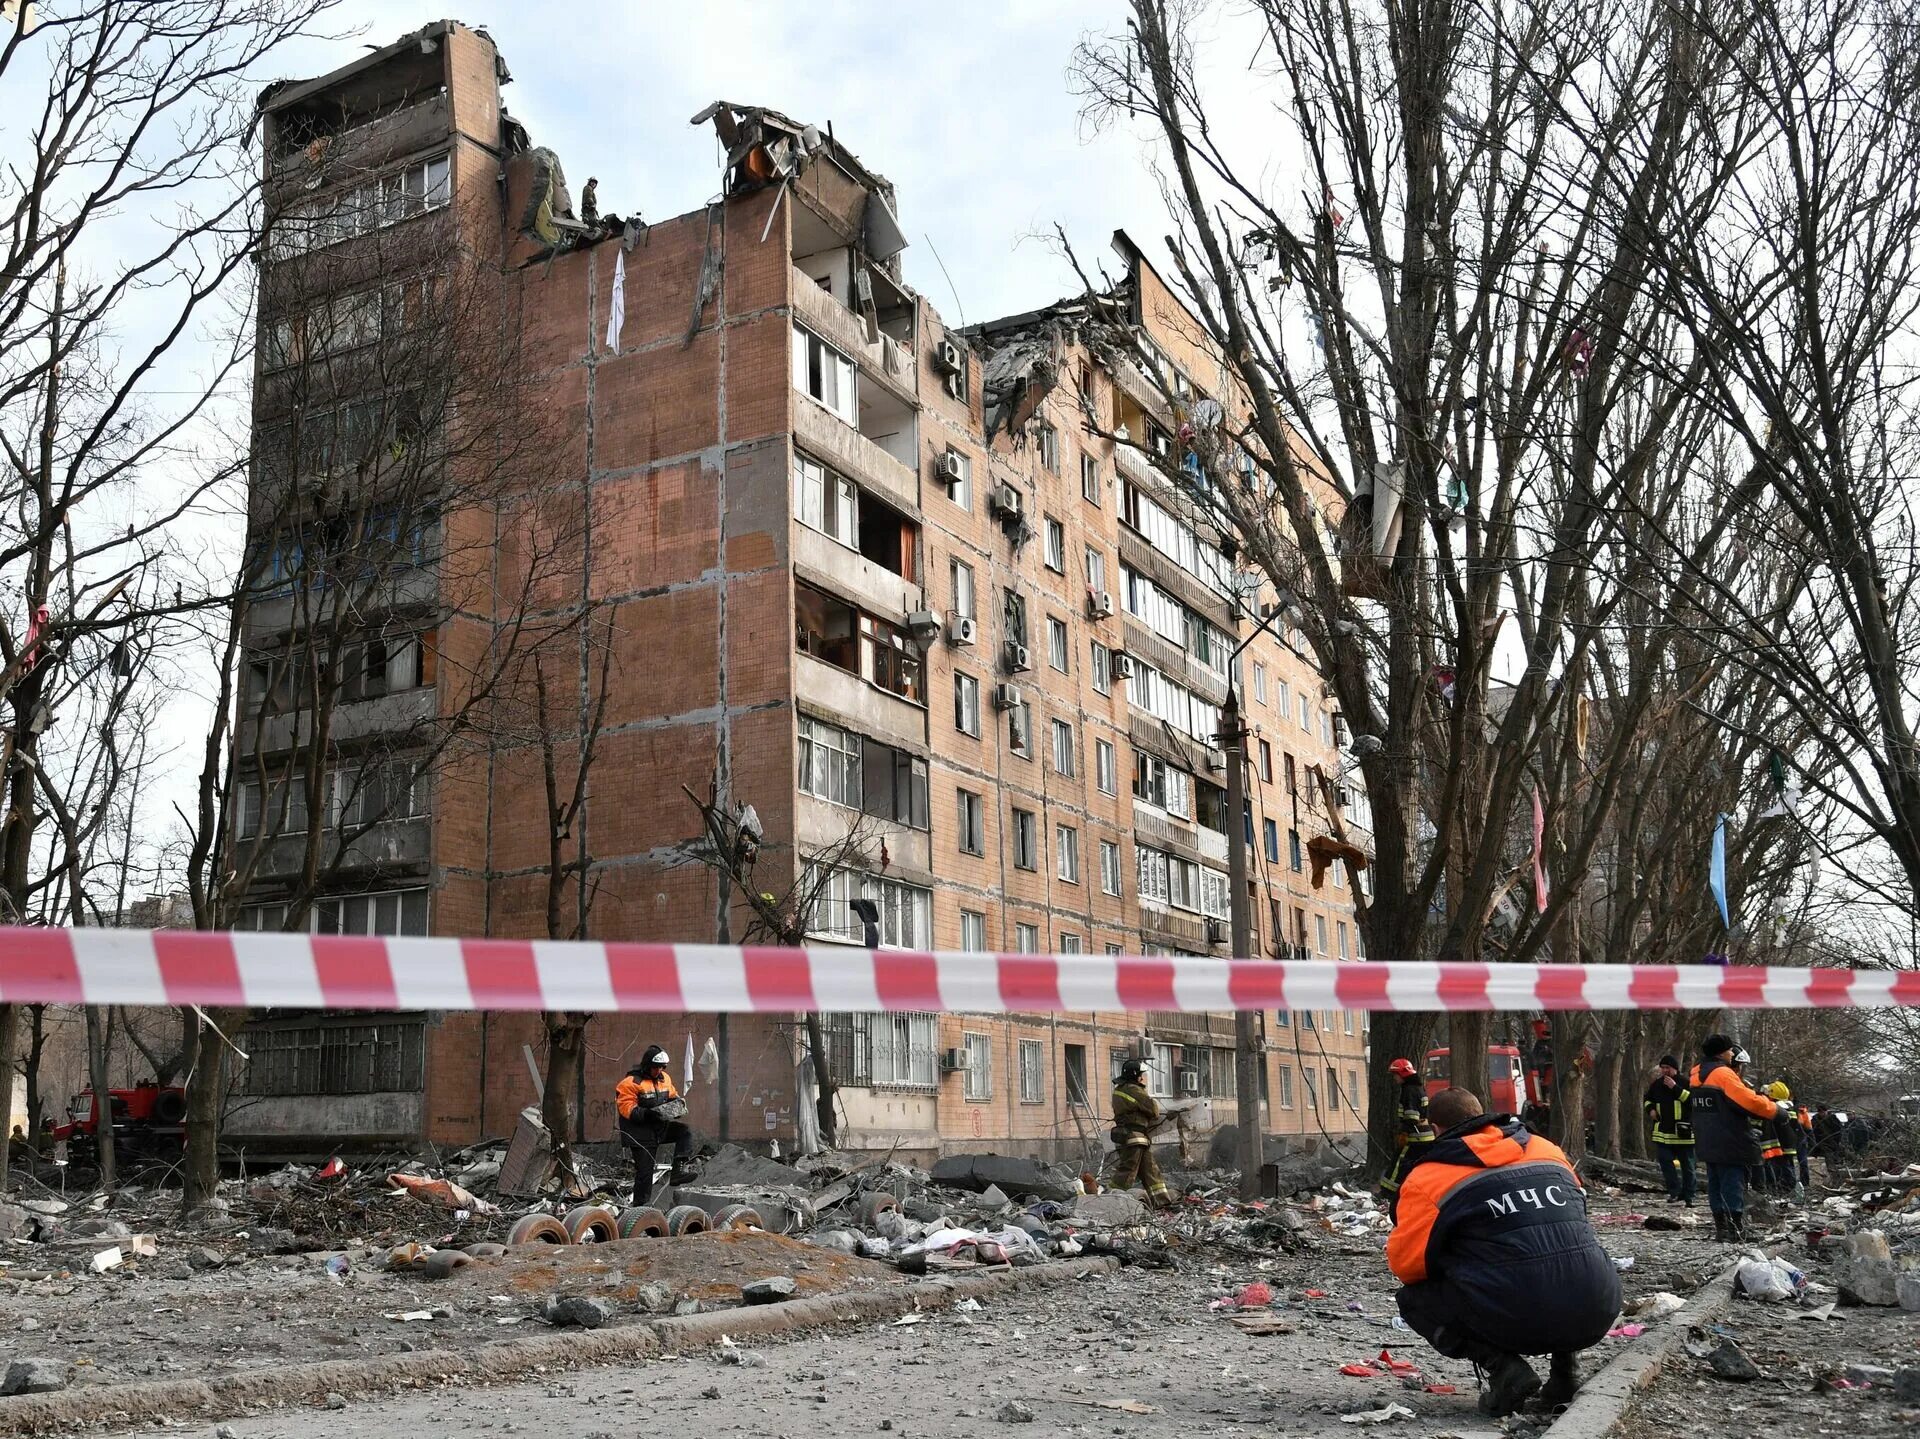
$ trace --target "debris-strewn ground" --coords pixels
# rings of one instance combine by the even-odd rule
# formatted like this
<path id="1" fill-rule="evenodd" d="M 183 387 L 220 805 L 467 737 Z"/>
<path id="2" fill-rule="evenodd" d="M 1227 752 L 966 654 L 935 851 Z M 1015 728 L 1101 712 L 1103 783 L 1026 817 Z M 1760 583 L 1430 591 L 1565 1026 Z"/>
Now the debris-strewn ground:
<path id="1" fill-rule="evenodd" d="M 641 1407 L 652 1424 L 759 1434 L 806 1422 L 820 1432 L 977 1433 L 982 1425 L 1034 1422 L 1037 1432 L 1354 1434 L 1344 1417 L 1400 1404 L 1417 1417 L 1396 1422 L 1407 1433 L 1487 1434 L 1470 1367 L 1438 1358 L 1398 1323 L 1382 1252 L 1387 1222 L 1365 1195 L 1331 1183 L 1268 1205 L 1238 1206 L 1222 1174 L 1181 1175 L 1184 1201 L 1172 1215 L 1151 1215 L 1126 1195 L 1074 1196 L 1069 1176 L 1008 1168 L 956 1178 L 839 1156 L 804 1171 L 730 1161 L 799 1224 L 797 1236 L 742 1231 L 569 1248 L 527 1247 L 475 1261 L 440 1280 L 388 1267 L 389 1247 L 406 1242 L 451 1247 L 503 1234 L 513 1215 L 462 1211 L 372 1177 L 341 1184 L 298 1172 L 236 1188 L 227 1210 L 188 1228 L 158 1223 L 169 1196 L 131 1193 L 111 1209 L 28 1213 L 34 1226 L 0 1245 L 0 1343 L 8 1360 L 47 1360 L 50 1378 L 80 1386 L 476 1344 L 549 1330 L 555 1320 L 627 1325 L 663 1313 L 730 1308 L 757 1279 L 791 1279 L 797 1296 L 904 1283 L 926 1272 L 1039 1263 L 1080 1252 L 1118 1254 L 1121 1273 L 892 1324 L 759 1342 L 753 1350 L 647 1362 L 477 1392 L 349 1401 L 359 1427 L 390 1434 L 420 1423 L 450 1435 L 565 1426 L 576 1434 L 626 1432 Z M 1892 1372 L 1919 1363 L 1911 1317 L 1894 1308 L 1837 1307 L 1825 1321 L 1790 1317 L 1838 1298 L 1840 1279 L 1896 1303 L 1902 1266 L 1920 1259 L 1920 1191 L 1904 1180 L 1815 1195 L 1811 1208 L 1781 1208 L 1768 1247 L 1806 1271 L 1807 1288 L 1775 1304 L 1736 1303 L 1726 1325 L 1766 1376 L 1744 1384 L 1709 1378 L 1683 1354 L 1646 1402 L 1643 1434 L 1805 1433 L 1840 1427 L 1870 1435 L 1907 1422 Z M 1596 1226 L 1623 1269 L 1628 1331 L 1582 1360 L 1589 1374 L 1631 1339 L 1637 1311 L 1675 1304 L 1733 1261 L 1738 1250 L 1712 1242 L 1706 1213 L 1669 1208 L 1636 1166 L 1603 1166 L 1591 1189 Z M 318 1435 L 320 1417 L 278 1411 L 231 1421 L 240 1435 Z M 1538 1431 L 1550 1415 L 1511 1420 L 1508 1433 Z M 1729 1431 L 1723 1418 L 1736 1405 L 1754 1410 Z M 95 1272 L 95 1257 L 111 1248 L 122 1257 Z M 1057 1197 L 1018 1193 L 1029 1182 Z"/>

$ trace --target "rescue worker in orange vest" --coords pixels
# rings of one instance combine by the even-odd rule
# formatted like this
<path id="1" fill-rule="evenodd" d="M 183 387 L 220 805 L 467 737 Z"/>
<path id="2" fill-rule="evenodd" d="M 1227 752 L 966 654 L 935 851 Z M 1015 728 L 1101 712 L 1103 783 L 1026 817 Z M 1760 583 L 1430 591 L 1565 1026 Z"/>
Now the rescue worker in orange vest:
<path id="1" fill-rule="evenodd" d="M 693 1133 L 685 1121 L 687 1107 L 666 1069 L 670 1061 L 664 1047 L 650 1046 L 615 1088 L 618 1126 L 623 1145 L 632 1153 L 635 1170 L 633 1204 L 644 1205 L 651 1199 L 657 1151 L 669 1141 L 674 1147 L 674 1165 L 669 1182 L 682 1185 L 692 1178 Z"/>
<path id="2" fill-rule="evenodd" d="M 1753 1121 L 1771 1121 L 1782 1106 L 1749 1089 L 1738 1071 L 1750 1058 L 1726 1034 L 1713 1034 L 1702 1043 L 1703 1061 L 1693 1068 L 1689 1080 L 1697 1154 L 1706 1167 L 1708 1199 L 1714 1217 L 1716 1240 L 1744 1242 L 1745 1186 L 1747 1167 L 1758 1162 L 1760 1150 L 1753 1133 Z"/>
<path id="3" fill-rule="evenodd" d="M 1439 1135 L 1412 1152 L 1393 1206 L 1394 1227 L 1385 1251 L 1392 1271 L 1406 1286 L 1396 1295 L 1401 1316 L 1443 1356 L 1469 1360 L 1488 1375 L 1479 1408 L 1496 1419 L 1516 1412 L 1537 1392 L 1548 1408 L 1567 1404 L 1579 1386 L 1573 1355 L 1602 1341 L 1621 1308 L 1619 1276 L 1588 1221 L 1583 1185 L 1563 1151 L 1509 1115 L 1486 1116 L 1473 1093 L 1455 1087 L 1433 1098 L 1430 1113 Z M 1552 1355 L 1547 1387 L 1522 1355 Z"/>
<path id="4" fill-rule="evenodd" d="M 1803 1101 L 1797 1104 L 1797 1116 L 1800 1127 L 1797 1167 L 1799 1180 L 1803 1190 L 1811 1187 L 1810 1166 L 1811 1155 L 1814 1147 L 1813 1112 Z"/>
<path id="5" fill-rule="evenodd" d="M 1396 1122 L 1396 1160 L 1380 1187 L 1383 1198 L 1389 1199 L 1399 1186 L 1401 1177 L 1423 1145 L 1430 1144 L 1435 1138 L 1435 1131 L 1429 1117 L 1428 1095 L 1415 1067 L 1409 1059 L 1402 1057 L 1393 1060 L 1389 1067 L 1389 1074 L 1397 1083 Z"/>

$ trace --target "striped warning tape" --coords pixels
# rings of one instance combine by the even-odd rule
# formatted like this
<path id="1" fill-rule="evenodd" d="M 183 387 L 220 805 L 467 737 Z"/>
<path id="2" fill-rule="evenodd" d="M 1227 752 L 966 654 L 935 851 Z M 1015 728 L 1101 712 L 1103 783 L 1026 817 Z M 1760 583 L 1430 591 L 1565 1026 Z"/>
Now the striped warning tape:
<path id="1" fill-rule="evenodd" d="M 803 948 L 75 929 L 0 928 L 0 1002 L 300 1008 L 677 1012 L 910 1011 L 1026 1012 L 1203 1011 L 1334 1008 L 1378 1011 L 1706 1009 L 1920 1006 L 1920 972 L 1765 967 L 1278 962 L 1151 956 L 943 953 L 822 946 Z"/>

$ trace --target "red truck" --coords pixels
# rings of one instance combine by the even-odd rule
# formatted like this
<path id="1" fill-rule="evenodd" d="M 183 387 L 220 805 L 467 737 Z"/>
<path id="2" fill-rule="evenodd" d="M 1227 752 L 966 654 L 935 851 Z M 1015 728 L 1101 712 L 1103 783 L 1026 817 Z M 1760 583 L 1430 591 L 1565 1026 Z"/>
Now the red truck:
<path id="1" fill-rule="evenodd" d="M 1486 1051 L 1492 1108 L 1500 1113 L 1521 1114 L 1528 1103 L 1534 1099 L 1519 1048 L 1510 1044 L 1491 1044 Z M 1451 1086 L 1451 1050 L 1445 1047 L 1428 1050 L 1423 1076 L 1429 1098 Z"/>
<path id="2" fill-rule="evenodd" d="M 186 1090 L 177 1086 L 162 1087 L 148 1080 L 130 1088 L 108 1090 L 112 1109 L 116 1159 L 122 1164 L 177 1163 L 184 1149 L 186 1104 Z M 70 1150 L 91 1154 L 99 1133 L 100 1115 L 95 1091 L 89 1089 L 73 1096 L 69 1106 L 69 1122 L 53 1126 L 49 1132 L 54 1142 L 67 1141 Z"/>

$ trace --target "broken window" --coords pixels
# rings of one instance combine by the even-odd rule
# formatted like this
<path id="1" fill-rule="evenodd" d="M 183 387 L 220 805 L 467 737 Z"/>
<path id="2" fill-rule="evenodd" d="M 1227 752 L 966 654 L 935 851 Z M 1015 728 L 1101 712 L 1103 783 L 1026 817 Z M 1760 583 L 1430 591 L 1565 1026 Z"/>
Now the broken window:
<path id="1" fill-rule="evenodd" d="M 1056 875 L 1062 882 L 1079 884 L 1079 863 L 1078 830 L 1072 826 L 1055 825 Z"/>
<path id="2" fill-rule="evenodd" d="M 1050 615 L 1047 620 L 1049 648 L 1049 660 L 1052 668 L 1065 673 L 1069 667 L 1069 641 L 1067 627 L 1064 621 Z"/>
<path id="3" fill-rule="evenodd" d="M 1024 646 L 1028 644 L 1027 608 L 1024 597 L 1015 591 L 1006 590 L 1003 597 L 1004 639 L 1009 643 Z"/>
<path id="4" fill-rule="evenodd" d="M 799 522 L 834 539 L 848 548 L 859 548 L 858 492 L 852 481 L 832 471 L 807 455 L 796 453 L 794 462 L 795 512 Z"/>
<path id="5" fill-rule="evenodd" d="M 923 830 L 928 829 L 928 769 L 926 760 L 910 753 L 871 739 L 862 739 L 864 790 L 862 808 L 869 815 Z"/>
<path id="6" fill-rule="evenodd" d="M 435 630 L 421 633 L 372 638 L 345 648 L 340 677 L 342 701 L 353 702 L 432 685 L 436 674 Z"/>
<path id="7" fill-rule="evenodd" d="M 796 641 L 800 651 L 847 671 L 858 673 L 860 669 L 857 630 L 858 611 L 849 604 L 805 584 L 796 587 Z"/>
<path id="8" fill-rule="evenodd" d="M 980 686 L 977 677 L 961 672 L 955 672 L 955 726 L 958 731 L 977 738 L 980 734 Z"/>
<path id="9" fill-rule="evenodd" d="M 1096 506 L 1100 505 L 1103 486 L 1103 480 L 1098 459 L 1090 454 L 1083 453 L 1080 462 L 1083 499 Z"/>
<path id="10" fill-rule="evenodd" d="M 250 1061 L 240 1067 L 240 1093 L 251 1096 L 299 1097 L 419 1091 L 425 1081 L 425 1019 L 385 1016 L 372 1021 L 269 1022 L 247 1026 L 241 1038 Z"/>
<path id="11" fill-rule="evenodd" d="M 447 154 L 411 163 L 396 172 L 284 208 L 271 222 L 268 253 L 271 260 L 283 260 L 362 236 L 446 205 L 450 202 L 450 168 Z"/>
<path id="12" fill-rule="evenodd" d="M 1042 421 L 1036 425 L 1035 434 L 1036 447 L 1042 464 L 1050 473 L 1056 474 L 1060 473 L 1060 444 L 1058 429 L 1050 423 Z"/>
<path id="13" fill-rule="evenodd" d="M 952 613 L 959 617 L 971 619 L 976 617 L 976 598 L 975 573 L 972 567 L 961 559 L 955 557 L 950 559 L 950 596 Z"/>
<path id="14" fill-rule="evenodd" d="M 917 556 L 918 530 L 910 520 L 889 506 L 862 493 L 859 497 L 859 513 L 857 549 L 864 558 L 909 581 L 916 581 L 918 574 Z"/>
<path id="15" fill-rule="evenodd" d="M 978 793 L 964 789 L 956 789 L 956 820 L 957 846 L 960 852 L 977 856 L 984 855 L 984 812 L 982 796 Z"/>
<path id="16" fill-rule="evenodd" d="M 426 773 L 410 760 L 390 760 L 338 770 L 330 778 L 328 806 L 331 828 L 357 830 L 375 824 L 423 817 L 428 813 Z"/>
<path id="17" fill-rule="evenodd" d="M 1009 710 L 1009 749 L 1018 757 L 1031 758 L 1032 748 L 1032 721 L 1031 706 L 1024 702 L 1013 705 Z"/>
<path id="18" fill-rule="evenodd" d="M 870 683 L 915 703 L 923 703 L 924 658 L 919 648 L 904 630 L 888 622 L 866 614 L 860 614 L 862 674 Z"/>
<path id="19" fill-rule="evenodd" d="M 795 324 L 792 362 L 794 387 L 849 424 L 857 424 L 858 418 L 854 365 L 851 359 L 802 326 Z"/>
<path id="20" fill-rule="evenodd" d="M 1034 812 L 1016 807 L 1012 810 L 1013 828 L 1013 861 L 1016 868 L 1027 870 L 1038 869 L 1036 818 Z"/>
<path id="21" fill-rule="evenodd" d="M 1064 527 L 1061 521 L 1051 516 L 1045 516 L 1044 521 L 1045 547 L 1045 562 L 1048 568 L 1058 573 L 1065 573 L 1065 548 Z"/>
<path id="22" fill-rule="evenodd" d="M 801 888 L 812 892 L 813 901 L 807 925 L 809 935 L 861 945 L 865 939 L 863 922 L 851 907 L 855 898 L 873 900 L 879 912 L 879 942 L 887 947 L 920 948 L 931 943 L 931 890 L 870 874 L 838 869 L 824 876 L 810 863 Z"/>

